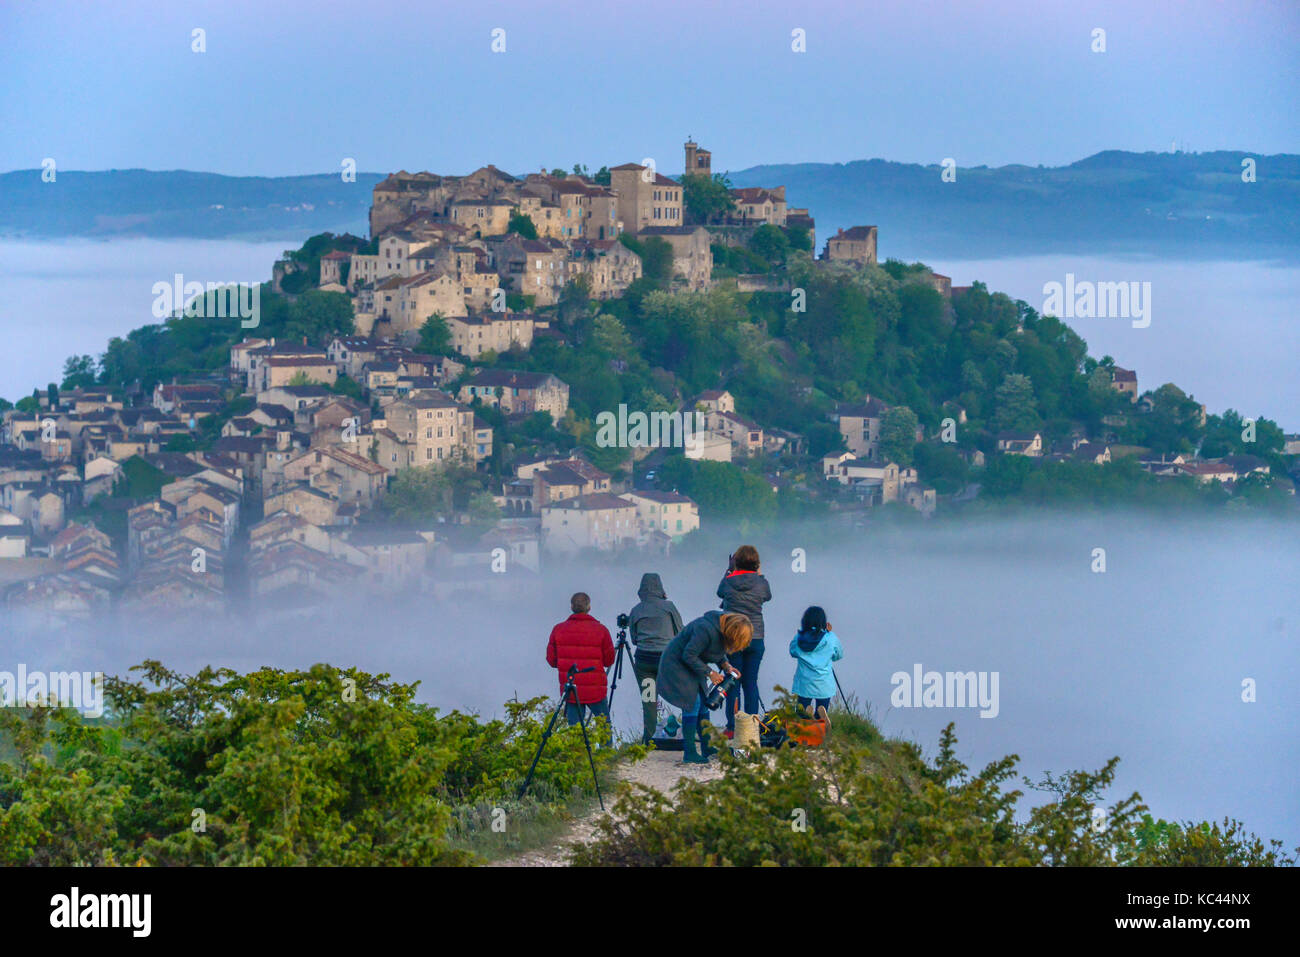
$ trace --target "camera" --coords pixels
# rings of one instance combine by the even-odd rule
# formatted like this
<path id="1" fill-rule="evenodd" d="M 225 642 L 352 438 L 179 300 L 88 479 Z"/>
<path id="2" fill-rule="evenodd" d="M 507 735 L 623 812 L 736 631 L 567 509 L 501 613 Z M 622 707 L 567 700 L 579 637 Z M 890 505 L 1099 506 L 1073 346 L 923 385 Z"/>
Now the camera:
<path id="1" fill-rule="evenodd" d="M 721 682 L 714 686 L 706 698 L 706 705 L 711 710 L 717 710 L 736 689 L 739 684 L 739 678 L 733 674 L 728 673 Z"/>
<path id="2" fill-rule="evenodd" d="M 628 614 L 624 613 L 620 613 L 617 618 L 617 626 L 620 630 L 628 628 L 630 621 Z"/>

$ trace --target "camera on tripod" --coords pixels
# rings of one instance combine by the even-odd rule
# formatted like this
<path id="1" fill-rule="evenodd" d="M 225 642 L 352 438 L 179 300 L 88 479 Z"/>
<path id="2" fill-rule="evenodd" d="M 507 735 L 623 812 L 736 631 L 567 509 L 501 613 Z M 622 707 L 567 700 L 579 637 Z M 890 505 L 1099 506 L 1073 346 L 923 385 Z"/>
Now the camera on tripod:
<path id="1" fill-rule="evenodd" d="M 718 710 L 738 687 L 740 679 L 734 674 L 728 673 L 721 682 L 714 686 L 706 698 L 706 705 L 711 710 Z"/>
<path id="2" fill-rule="evenodd" d="M 630 621 L 629 617 L 627 613 L 620 613 L 617 617 L 617 628 L 621 631 L 625 630 L 629 627 Z"/>

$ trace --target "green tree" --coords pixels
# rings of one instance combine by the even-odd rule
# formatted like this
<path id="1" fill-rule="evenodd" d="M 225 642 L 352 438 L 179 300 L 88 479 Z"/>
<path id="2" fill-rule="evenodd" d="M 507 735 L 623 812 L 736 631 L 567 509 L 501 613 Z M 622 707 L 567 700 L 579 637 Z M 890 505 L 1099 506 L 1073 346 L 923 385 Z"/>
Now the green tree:
<path id="1" fill-rule="evenodd" d="M 998 428 L 1006 430 L 1028 430 L 1036 428 L 1039 420 L 1034 395 L 1033 382 L 1026 376 L 1015 372 L 1004 376 L 995 393 L 996 420 Z"/>
<path id="2" fill-rule="evenodd" d="M 892 406 L 884 415 L 881 422 L 880 439 L 881 454 L 885 461 L 892 461 L 905 468 L 909 467 L 913 464 L 915 447 L 917 442 L 916 435 L 919 424 L 916 414 L 907 406 Z"/>
<path id="3" fill-rule="evenodd" d="M 308 342 L 324 346 L 332 337 L 352 335 L 354 331 L 354 314 L 351 298 L 343 293 L 312 290 L 296 298 L 289 306 L 288 319 L 284 334 L 291 339 L 304 339 Z"/>
<path id="4" fill-rule="evenodd" d="M 87 388 L 95 385 L 95 371 L 96 365 L 94 357 L 90 355 L 75 355 L 68 358 L 64 364 L 61 388 L 65 390 L 72 390 L 78 388 Z"/>
<path id="5" fill-rule="evenodd" d="M 683 188 L 684 221 L 688 224 L 708 224 L 720 221 L 735 209 L 735 201 L 730 192 L 730 182 L 724 173 L 707 176 L 700 174 L 683 175 L 679 180 Z"/>
<path id="6" fill-rule="evenodd" d="M 442 468 L 416 467 L 400 469 L 391 479 L 388 491 L 382 500 L 384 510 L 395 520 L 409 524 L 427 523 L 451 514 L 453 507 L 451 478 L 448 471 Z"/>
<path id="7" fill-rule="evenodd" d="M 516 233 L 526 239 L 536 240 L 539 236 L 536 227 L 530 215 L 517 210 L 511 214 L 508 226 L 508 231 Z"/>
<path id="8" fill-rule="evenodd" d="M 775 266 L 783 264 L 787 259 L 790 249 L 789 239 L 782 230 L 772 224 L 764 224 L 755 230 L 749 241 L 749 246 L 751 250 L 763 258 L 768 264 Z"/>
<path id="9" fill-rule="evenodd" d="M 440 356 L 448 356 L 453 353 L 452 336 L 449 324 L 440 314 L 434 313 L 421 326 L 419 332 L 418 348 L 420 352 L 431 355 Z"/>

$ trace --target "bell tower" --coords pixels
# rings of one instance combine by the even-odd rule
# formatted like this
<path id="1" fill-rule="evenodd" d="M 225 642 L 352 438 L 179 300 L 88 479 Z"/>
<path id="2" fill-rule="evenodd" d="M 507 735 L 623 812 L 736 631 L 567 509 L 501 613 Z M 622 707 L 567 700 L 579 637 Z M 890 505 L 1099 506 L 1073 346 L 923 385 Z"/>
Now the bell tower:
<path id="1" fill-rule="evenodd" d="M 689 175 L 700 175 L 711 178 L 711 152 L 701 148 L 689 137 L 684 145 L 685 157 L 684 174 Z"/>

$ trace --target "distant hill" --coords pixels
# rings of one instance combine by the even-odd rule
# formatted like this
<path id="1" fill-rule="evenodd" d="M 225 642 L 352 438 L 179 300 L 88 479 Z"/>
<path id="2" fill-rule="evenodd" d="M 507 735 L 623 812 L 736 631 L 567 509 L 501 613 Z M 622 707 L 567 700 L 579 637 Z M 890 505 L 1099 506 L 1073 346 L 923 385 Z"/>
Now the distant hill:
<path id="1" fill-rule="evenodd" d="M 1141 252 L 1184 258 L 1221 257 L 1233 259 L 1296 258 L 1300 251 L 1300 155 L 1265 156 L 1239 152 L 1187 153 L 1133 153 L 1108 150 L 1061 168 L 1020 166 L 959 168 L 955 182 L 942 182 L 941 167 L 868 160 L 839 164 L 792 164 L 761 166 L 729 173 L 734 186 L 786 185 L 790 205 L 809 207 L 816 219 L 819 245 L 840 226 L 878 225 L 881 258 L 978 258 L 1060 252 L 1096 253 Z M 1242 182 L 1242 158 L 1256 159 L 1256 183 Z"/>
<path id="2" fill-rule="evenodd" d="M 942 182 L 940 167 L 872 160 L 759 166 L 729 173 L 734 186 L 786 185 L 790 205 L 809 207 L 816 219 L 819 247 L 837 227 L 864 224 L 880 226 L 880 256 L 913 259 L 977 258 L 1063 252 L 1098 254 L 1124 252 L 1183 258 L 1300 258 L 1300 155 L 1263 156 L 1231 151 L 1207 153 L 1131 153 L 1109 150 L 1060 168 L 1020 166 L 959 168 L 955 183 Z M 42 183 L 39 169 L 0 174 L 0 235 L 37 237 L 108 236 L 297 239 L 322 231 L 366 233 L 371 190 L 382 174 L 358 173 L 355 183 L 344 183 L 338 174 L 285 177 L 236 177 L 181 171 L 114 170 L 99 172 L 59 172 L 55 184 Z M 1249 155 L 1256 160 L 1256 183 L 1243 183 L 1241 161 Z"/>
<path id="3" fill-rule="evenodd" d="M 42 182 L 40 169 L 0 173 L 0 235 L 42 238 L 132 236 L 166 238 L 301 239 L 321 231 L 368 233 L 368 214 L 373 186 L 383 178 L 381 174 L 357 173 L 356 182 L 345 184 L 339 174 L 280 177 L 237 177 L 186 171 L 152 171 L 135 169 L 94 172 L 58 171 L 55 183 Z"/>

